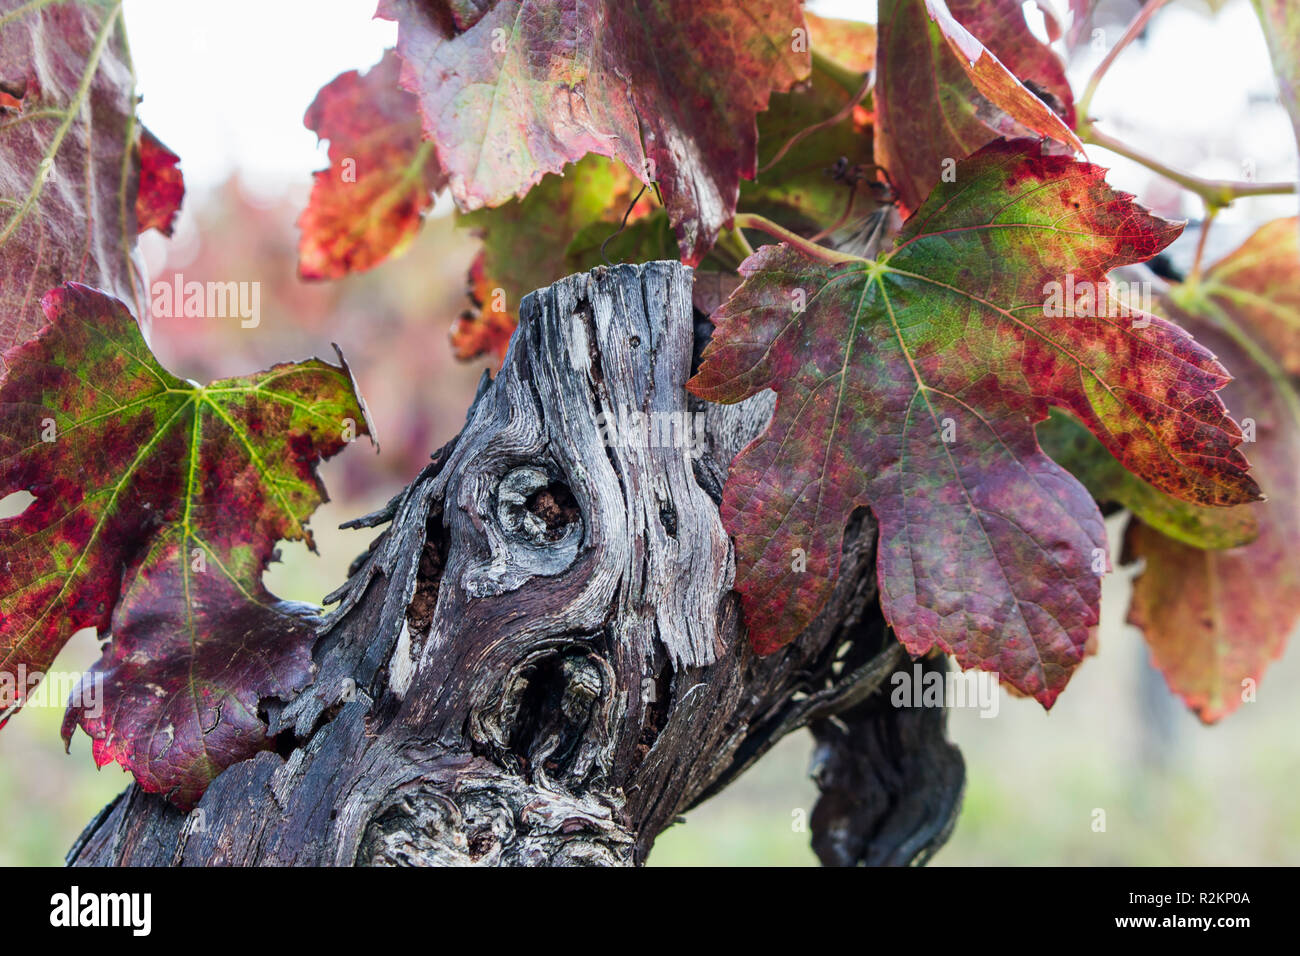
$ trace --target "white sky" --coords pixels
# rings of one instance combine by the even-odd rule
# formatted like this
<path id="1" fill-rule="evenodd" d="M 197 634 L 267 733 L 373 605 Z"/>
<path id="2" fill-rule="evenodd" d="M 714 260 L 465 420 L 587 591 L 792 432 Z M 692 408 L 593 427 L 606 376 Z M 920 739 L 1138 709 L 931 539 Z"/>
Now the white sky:
<path id="1" fill-rule="evenodd" d="M 223 0 L 219 4 L 187 0 L 125 0 L 128 37 L 143 102 L 139 111 L 145 124 L 181 158 L 187 186 L 197 191 L 219 184 L 238 166 L 247 174 L 251 187 L 272 193 L 300 183 L 306 190 L 310 172 L 327 165 L 324 148 L 301 122 L 318 89 L 344 70 L 370 68 L 396 40 L 396 23 L 372 19 L 377 0 Z"/>

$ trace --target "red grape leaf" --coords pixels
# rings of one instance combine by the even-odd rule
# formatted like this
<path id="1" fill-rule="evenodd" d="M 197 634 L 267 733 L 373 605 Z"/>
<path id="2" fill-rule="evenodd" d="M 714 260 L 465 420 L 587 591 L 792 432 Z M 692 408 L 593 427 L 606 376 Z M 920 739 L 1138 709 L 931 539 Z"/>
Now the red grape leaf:
<path id="1" fill-rule="evenodd" d="M 0 388 L 0 496 L 26 490 L 36 498 L 20 515 L 0 521 L 5 588 L 0 597 L 0 672 L 11 676 L 43 674 L 71 633 L 88 625 L 115 636 L 101 665 L 113 693 L 102 720 L 87 714 L 82 725 L 103 742 L 97 751 L 123 761 L 147 787 L 191 795 L 239 748 L 228 738 L 232 729 L 253 750 L 266 742 L 247 730 L 261 695 L 302 683 L 309 663 L 310 630 L 297 623 L 277 629 L 288 645 L 268 641 L 258 662 L 232 662 L 251 635 L 242 625 L 274 611 L 260 580 L 277 539 L 312 541 L 305 521 L 325 496 L 315 468 L 354 436 L 371 432 L 348 370 L 316 360 L 276 366 L 262 373 L 199 386 L 170 375 L 153 358 L 125 305 L 101 292 L 71 283 L 47 293 L 42 303 L 50 324 L 33 339 L 7 352 L 10 373 Z M 153 674 L 150 719 L 138 709 L 140 688 L 130 686 L 129 674 Z M 0 702 L 6 716 L 21 705 L 28 683 L 18 680 L 19 698 Z M 184 722 L 174 706 L 178 697 L 187 701 Z M 219 730 L 219 745 L 206 747 L 206 736 Z M 166 770 L 184 767 L 186 776 L 168 779 Z"/>
<path id="2" fill-rule="evenodd" d="M 403 86 L 419 95 L 426 137 L 432 139 L 458 205 L 468 211 L 522 196 L 543 177 L 592 152 L 618 160 L 649 182 L 657 179 L 687 262 L 698 263 L 723 227 L 732 221 L 740 180 L 755 175 L 756 114 L 766 108 L 772 91 L 786 90 L 809 73 L 809 57 L 794 33 L 805 25 L 799 0 L 499 0 L 468 5 L 442 0 L 381 0 L 378 15 L 398 22 Z"/>
<path id="3" fill-rule="evenodd" d="M 939 646 L 963 664 L 998 671 L 1013 686 L 1050 706 L 1081 659 L 1088 629 L 1095 622 L 1105 544 L 1101 515 L 1083 486 L 1039 450 L 1033 428 L 1053 405 L 1071 411 L 1128 467 L 1164 491 L 1204 503 L 1234 504 L 1258 497 L 1237 446 L 1242 436 L 1215 394 L 1229 378 L 1212 356 L 1176 327 L 1158 318 L 1051 317 L 1046 298 L 1049 282 L 1101 282 L 1110 268 L 1151 257 L 1178 235 L 1182 226 L 1156 218 L 1107 186 L 1100 167 L 1042 154 L 1036 141 L 998 141 L 958 165 L 955 183 L 940 183 L 880 260 L 821 261 L 787 245 L 763 247 L 741 267 L 746 281 L 714 317 L 717 328 L 690 389 L 704 399 L 735 403 L 769 387 L 777 392 L 777 407 L 768 429 L 735 459 L 725 489 L 721 513 L 737 548 L 737 584 L 754 647 L 768 653 L 795 638 L 825 604 L 837 574 L 844 525 L 856 507 L 871 507 L 880 526 L 878 566 L 882 608 L 904 645 L 915 655 Z"/>
<path id="4" fill-rule="evenodd" d="M 309 204 L 300 217 L 299 272 L 304 279 L 334 279 L 371 268 L 405 250 L 419 230 L 436 192 L 447 183 L 430 143 L 423 141 L 417 97 L 399 88 L 400 57 L 390 49 L 376 66 L 363 75 L 354 70 L 341 74 L 320 90 L 304 116 L 304 125 L 329 143 L 330 168 L 316 172 Z"/>
<path id="5" fill-rule="evenodd" d="M 69 742 L 78 723 L 92 739 L 94 760 L 100 767 L 116 761 L 130 770 L 145 792 L 163 792 L 177 805 L 188 810 L 199 800 L 207 785 L 226 767 L 272 746 L 258 704 L 272 698 L 288 701 L 311 680 L 317 608 L 277 600 L 258 584 L 248 589 L 211 563 L 205 573 L 193 573 L 194 560 L 178 533 L 164 537 L 131 571 L 112 624 L 112 638 L 73 694 L 63 721 L 62 735 Z"/>
<path id="6" fill-rule="evenodd" d="M 1264 225 L 1246 244 L 1206 272 L 1199 283 L 1173 288 L 1169 314 L 1226 362 L 1236 376 L 1222 391 L 1225 399 L 1255 436 L 1250 452 L 1255 472 L 1268 501 L 1247 507 L 1257 515 L 1261 532 L 1251 544 L 1225 551 L 1201 551 L 1174 540 L 1135 520 L 1126 534 L 1126 557 L 1145 557 L 1146 569 L 1135 580 L 1129 620 L 1144 631 L 1155 662 L 1172 688 L 1206 724 L 1234 711 L 1271 662 L 1280 656 L 1300 619 L 1300 422 L 1300 398 L 1280 359 L 1294 359 L 1295 350 L 1279 348 L 1294 333 L 1294 314 L 1285 307 L 1267 308 L 1266 295 L 1300 289 L 1300 257 L 1296 248 L 1296 221 L 1293 217 Z"/>
<path id="7" fill-rule="evenodd" d="M 888 169 L 902 206 L 914 211 L 951 165 L 998 136 L 1038 132 L 1082 151 L 1082 146 L 1072 130 L 1075 108 L 1060 58 L 1030 32 L 1019 0 L 952 0 L 946 8 L 942 0 L 882 0 L 880 7 L 878 70 L 876 93 L 879 161 Z M 1041 96 L 1055 99 L 1064 116 L 1059 116 Z M 1024 82 L 1036 84 L 1039 94 L 1030 91 Z"/>
<path id="8" fill-rule="evenodd" d="M 45 291 L 70 280 L 99 286 L 135 306 L 135 312 L 148 325 L 147 296 L 140 263 L 133 257 L 137 232 L 134 201 L 139 183 L 135 152 L 134 86 L 121 24 L 120 2 L 110 3 L 25 4 L 0 16 L 0 86 L 11 92 L 0 115 L 0 352 L 29 339 L 46 323 L 38 302 Z M 0 376 L 7 367 L 0 359 Z"/>
<path id="9" fill-rule="evenodd" d="M 180 208 L 185 190 L 183 176 L 177 165 L 180 159 L 158 140 L 149 130 L 142 128 L 140 136 L 140 179 L 135 208 L 138 233 L 153 227 L 167 236 L 172 236 L 174 219 Z"/>

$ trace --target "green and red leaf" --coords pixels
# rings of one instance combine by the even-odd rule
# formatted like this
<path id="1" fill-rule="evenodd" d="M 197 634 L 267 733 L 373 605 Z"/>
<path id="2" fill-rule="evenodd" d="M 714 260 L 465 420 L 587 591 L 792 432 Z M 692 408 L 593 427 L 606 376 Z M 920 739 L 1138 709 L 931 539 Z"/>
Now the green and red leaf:
<path id="1" fill-rule="evenodd" d="M 0 543 L 6 586 L 0 598 L 0 672 L 44 673 L 71 634 L 86 626 L 114 636 L 98 669 L 108 677 L 104 715 L 76 713 L 98 742 L 97 753 L 120 759 L 148 789 L 164 790 L 183 804 L 226 764 L 268 743 L 253 727 L 260 698 L 300 687 L 309 674 L 311 631 L 298 615 L 284 613 L 262 588 L 261 577 L 279 539 L 311 541 L 306 520 L 325 496 L 315 468 L 355 436 L 371 432 L 348 370 L 317 360 L 279 365 L 256 375 L 199 386 L 171 375 L 153 358 L 125 305 L 100 291 L 71 283 L 47 293 L 42 302 L 49 323 L 35 338 L 5 354 L 10 371 L 0 388 L 0 496 L 24 490 L 36 498 L 21 514 L 0 521 Z M 150 675 L 148 708 L 140 710 L 142 692 L 129 675 Z M 245 627 L 274 617 L 285 625 L 267 632 Z M 3 702 L 6 715 L 22 704 L 22 681 L 18 699 Z"/>
<path id="2" fill-rule="evenodd" d="M 755 648 L 768 653 L 796 637 L 824 605 L 836 578 L 844 526 L 856 508 L 870 507 L 880 527 L 878 570 L 883 611 L 906 647 L 916 655 L 940 646 L 964 665 L 999 671 L 1011 685 L 1050 706 L 1083 656 L 1088 630 L 1095 622 L 1106 546 L 1101 518 L 1085 488 L 1040 450 L 1033 429 L 1052 405 L 1070 411 L 1128 468 L 1167 493 L 1205 504 L 1238 504 L 1259 496 L 1238 448 L 1242 435 L 1216 394 L 1229 379 L 1214 357 L 1168 321 L 1051 315 L 1044 299 L 1051 282 L 1103 282 L 1109 269 L 1153 256 L 1177 236 L 1182 226 L 1156 218 L 1107 185 L 1100 167 L 1041 152 L 1036 141 L 991 142 L 957 167 L 956 182 L 939 184 L 880 261 L 816 259 L 787 245 L 763 247 L 741 267 L 746 281 L 714 318 L 717 329 L 690 389 L 704 399 L 735 403 L 769 387 L 778 393 L 770 427 L 735 460 L 724 493 L 722 516 L 737 545 L 737 588 Z"/>
<path id="3" fill-rule="evenodd" d="M 543 177 L 593 152 L 620 161 L 647 182 L 658 181 L 687 262 L 698 263 L 733 216 L 741 179 L 755 175 L 755 116 L 767 106 L 771 92 L 786 90 L 809 73 L 809 55 L 794 40 L 805 24 L 799 0 L 501 0 L 466 5 L 445 0 L 382 0 L 378 15 L 398 21 L 403 86 L 419 96 L 426 136 L 432 140 L 458 206 L 467 211 L 521 197 Z"/>
<path id="4" fill-rule="evenodd" d="M 1077 477 L 1098 503 L 1118 504 L 1128 509 L 1138 519 L 1167 536 L 1198 549 L 1226 549 L 1249 543 L 1259 535 L 1257 504 L 1228 507 L 1215 507 L 1195 504 L 1160 491 L 1124 467 L 1086 427 L 1065 413 L 1054 411 L 1036 430 L 1042 450 Z"/>
<path id="5" fill-rule="evenodd" d="M 431 144 L 423 141 L 418 99 L 399 87 L 400 58 L 390 49 L 376 66 L 364 74 L 352 71 L 341 74 L 320 90 L 304 117 L 304 125 L 329 143 L 330 168 L 315 172 L 310 202 L 300 217 L 299 272 L 304 279 L 332 279 L 371 268 L 404 251 L 420 229 L 423 218 L 446 181 Z"/>
<path id="6" fill-rule="evenodd" d="M 473 261 L 468 274 L 466 292 L 471 304 L 453 323 L 450 330 L 450 339 L 454 355 L 461 361 L 470 361 L 485 355 L 491 355 L 499 366 L 505 357 L 512 334 L 518 323 L 518 314 L 507 307 L 504 294 L 499 295 L 485 270 L 485 251 L 480 251 Z"/>
<path id="7" fill-rule="evenodd" d="M 258 584 L 248 589 L 211 563 L 205 573 L 193 573 L 197 558 L 176 534 L 164 539 L 129 572 L 112 625 L 112 639 L 71 696 L 61 732 L 68 742 L 79 724 L 92 739 L 93 758 L 100 767 L 116 761 L 129 770 L 145 792 L 161 792 L 182 809 L 195 805 L 212 779 L 228 766 L 273 746 L 258 707 L 266 700 L 290 700 L 312 679 L 317 608 L 277 600 Z"/>
<path id="8" fill-rule="evenodd" d="M 805 18 L 813 51 L 828 58 L 848 70 L 863 74 L 875 69 L 877 37 L 875 24 L 821 16 L 806 11 Z"/>
<path id="9" fill-rule="evenodd" d="M 1255 687 L 1269 664 L 1280 656 L 1300 620 L 1300 421 L 1300 397 L 1295 388 L 1294 292 L 1300 285 L 1300 253 L 1296 249 L 1297 219 L 1289 218 L 1266 224 L 1238 249 L 1207 271 L 1200 281 L 1172 289 L 1167 306 L 1171 316 L 1223 359 L 1236 376 L 1223 390 L 1224 398 L 1249 428 L 1251 460 L 1267 501 L 1247 507 L 1259 525 L 1259 536 L 1245 546 L 1205 552 L 1166 535 L 1148 522 L 1132 522 L 1126 536 L 1126 556 L 1145 559 L 1145 569 L 1135 580 L 1129 620 L 1144 632 L 1155 662 L 1172 688 L 1205 723 L 1217 721 L 1254 696 Z"/>
<path id="10" fill-rule="evenodd" d="M 879 161 L 887 168 L 904 209 L 915 210 L 951 165 L 996 138 L 1037 132 L 1079 151 L 1083 147 L 1072 130 L 1075 108 L 1060 58 L 1031 33 L 1018 0 L 905 0 L 881 0 L 880 9 L 878 68 L 876 91 Z"/>
<path id="11" fill-rule="evenodd" d="M 122 27 L 121 2 L 26 4 L 0 17 L 0 86 L 8 92 L 0 110 L 0 353 L 32 337 L 45 323 L 39 300 L 47 290 L 70 280 L 97 286 L 132 304 L 147 323 L 147 292 L 134 251 L 138 229 L 135 215 L 139 176 L 133 80 Z M 7 368 L 0 359 L 0 376 Z"/>

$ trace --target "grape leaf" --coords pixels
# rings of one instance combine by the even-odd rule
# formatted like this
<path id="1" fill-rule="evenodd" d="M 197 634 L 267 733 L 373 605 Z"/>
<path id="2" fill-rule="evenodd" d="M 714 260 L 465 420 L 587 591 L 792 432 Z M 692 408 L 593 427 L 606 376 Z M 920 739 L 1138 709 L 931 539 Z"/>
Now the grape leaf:
<path id="1" fill-rule="evenodd" d="M 1198 310 L 1204 313 L 1209 308 L 1234 317 L 1289 375 L 1300 375 L 1300 284 L 1297 264 L 1300 260 L 1300 218 L 1291 217 L 1272 221 L 1261 227 L 1239 248 L 1218 262 L 1201 280 L 1199 291 L 1209 301 Z"/>
<path id="2" fill-rule="evenodd" d="M 1110 268 L 1151 257 L 1178 235 L 1182 226 L 1156 218 L 1107 186 L 1100 167 L 1041 153 L 1037 142 L 998 140 L 957 166 L 956 183 L 940 183 L 899 234 L 897 247 L 876 262 L 828 254 L 829 262 L 783 244 L 763 247 L 741 267 L 746 281 L 713 318 L 717 327 L 690 390 L 707 400 L 736 402 L 769 387 L 778 393 L 777 408 L 767 430 L 732 463 L 721 511 L 738 550 L 736 583 L 755 648 L 767 653 L 795 638 L 823 606 L 836 578 L 844 525 L 856 507 L 871 507 L 880 528 L 878 571 L 883 611 L 905 646 L 916 655 L 941 646 L 961 663 L 998 671 L 1011 685 L 1050 706 L 1081 659 L 1089 627 L 1094 624 L 1106 546 L 1100 514 L 1082 485 L 1039 450 L 1033 430 L 1052 404 L 1072 412 L 1129 468 L 1164 491 L 1209 505 L 1252 501 L 1259 493 L 1236 446 L 1242 435 L 1215 394 L 1228 377 L 1212 356 L 1169 322 L 1047 314 L 1047 289 L 1073 268 L 1074 282 L 1101 282 Z"/>
<path id="3" fill-rule="evenodd" d="M 493 355 L 499 364 L 505 357 L 511 336 L 517 325 L 517 315 L 508 309 L 503 295 L 499 297 L 492 282 L 487 275 L 484 261 L 485 253 L 481 251 L 474 259 L 469 270 L 467 293 L 472 306 L 462 312 L 452 325 L 450 335 L 453 352 L 460 361 L 469 361 L 484 355 Z"/>
<path id="4" fill-rule="evenodd" d="M 351 272 L 365 271 L 404 251 L 418 232 L 436 193 L 447 183 L 431 144 L 423 141 L 417 97 L 399 88 L 400 57 L 390 49 L 377 65 L 364 74 L 353 71 L 343 73 L 321 89 L 304 116 L 304 125 L 328 142 L 329 168 L 315 172 L 309 204 L 300 217 L 299 272 L 304 279 L 337 279 Z"/>
<path id="5" fill-rule="evenodd" d="M 446 0 L 381 0 L 378 16 L 398 21 L 403 86 L 419 95 L 426 136 L 433 141 L 457 203 L 464 210 L 499 205 L 527 191 L 543 177 L 592 152 L 618 160 L 649 182 L 657 179 L 687 262 L 697 264 L 733 216 L 740 180 L 755 175 L 755 115 L 767 107 L 771 91 L 785 90 L 808 74 L 809 56 L 795 41 L 795 31 L 804 28 L 799 0 L 510 0 L 467 5 Z"/>
<path id="6" fill-rule="evenodd" d="M 633 199 L 641 189 L 641 184 L 621 163 L 594 154 L 566 167 L 561 175 L 546 175 L 523 199 L 459 216 L 459 223 L 477 232 L 483 240 L 484 271 L 504 291 L 509 309 L 516 311 L 521 297 L 550 284 L 564 275 L 566 250 L 573 238 L 584 228 L 594 223 L 610 224 L 609 233 L 613 233 Z M 647 214 L 652 207 L 652 198 L 643 194 L 631 211 L 629 222 Z"/>
<path id="7" fill-rule="evenodd" d="M 1202 552 L 1164 535 L 1147 523 L 1131 522 L 1126 537 L 1126 558 L 1145 558 L 1145 569 L 1135 580 L 1129 620 L 1144 632 L 1155 662 L 1171 687 L 1206 724 L 1219 720 L 1241 705 L 1246 688 L 1258 682 L 1267 666 L 1280 655 L 1300 619 L 1300 489 L 1300 396 L 1280 360 L 1296 355 L 1274 347 L 1293 333 L 1294 312 L 1267 308 L 1266 294 L 1300 288 L 1300 256 L 1296 248 L 1297 219 L 1289 218 L 1266 224 L 1239 249 L 1208 270 L 1201 281 L 1171 290 L 1168 313 L 1227 363 L 1236 376 L 1222 391 L 1226 401 L 1255 435 L 1249 453 L 1267 501 L 1248 507 L 1258 517 L 1260 532 L 1251 544 L 1225 551 Z"/>
<path id="8" fill-rule="evenodd" d="M 517 323 L 517 309 L 524 295 L 548 285 L 572 271 L 566 264 L 568 246 L 587 226 L 601 226 L 604 237 L 613 233 L 643 186 L 621 163 L 594 154 L 566 167 L 561 175 L 546 175 L 524 198 L 459 216 L 459 224 L 474 230 L 483 240 L 483 250 L 471 269 L 470 292 L 476 308 L 460 318 L 453 329 L 453 344 L 459 358 L 470 359 L 484 352 L 495 352 L 502 358 L 509 334 Z M 653 200 L 643 194 L 628 214 L 631 222 L 650 212 Z"/>
<path id="9" fill-rule="evenodd" d="M 666 214 L 662 209 L 655 209 L 651 213 L 635 220 L 619 231 L 615 225 L 602 222 L 589 225 L 577 234 L 566 248 L 563 273 L 584 272 L 604 263 L 643 262 L 678 259 L 678 248 L 676 239 Z"/>
<path id="10" fill-rule="evenodd" d="M 140 153 L 140 179 L 135 208 L 138 233 L 153 228 L 168 236 L 172 235 L 174 219 L 180 208 L 185 190 L 183 176 L 178 167 L 179 158 L 166 147 L 147 129 L 141 128 L 139 145 Z"/>
<path id="11" fill-rule="evenodd" d="M 587 271 L 606 262 L 643 262 L 678 258 L 677 242 L 664 210 L 656 209 L 649 214 L 636 219 L 620 231 L 617 224 L 601 219 L 588 224 L 575 235 L 564 249 L 562 260 L 551 268 L 553 277 Z M 504 359 L 512 334 L 518 323 L 518 298 L 514 309 L 508 308 L 507 286 L 490 276 L 485 265 L 487 247 L 475 259 L 470 268 L 468 292 L 472 307 L 464 311 L 452 325 L 451 336 L 454 353 L 459 360 L 468 361 L 483 355 L 493 355 L 499 363 Z M 531 291 L 549 284 L 554 279 L 543 279 L 530 287 L 515 277 L 514 287 Z M 516 275 L 507 265 L 505 275 Z"/>
<path id="12" fill-rule="evenodd" d="M 1137 518 L 1171 538 L 1200 549 L 1226 549 L 1249 543 L 1260 534 L 1255 504 L 1228 508 L 1202 506 L 1179 499 L 1158 490 L 1125 468 L 1086 427 L 1066 414 L 1053 410 L 1048 419 L 1036 429 L 1040 446 L 1048 456 L 1071 472 L 1085 486 L 1096 501 L 1117 503 L 1129 509 Z"/>
<path id="13" fill-rule="evenodd" d="M 1264 31 L 1279 84 L 1280 100 L 1290 116 L 1298 144 L 1300 147 L 1300 7 L 1292 0 L 1252 0 Z"/>
<path id="14" fill-rule="evenodd" d="M 1030 32 L 1019 0 L 953 0 L 945 6 L 942 0 L 882 0 L 880 6 L 878 68 L 876 91 L 879 161 L 888 169 L 900 201 L 906 209 L 914 211 L 952 163 L 1001 135 L 1022 135 L 1031 130 L 1053 138 L 1078 151 L 1083 147 L 1072 131 L 1074 116 L 1072 96 L 1059 58 Z M 1063 115 L 1058 115 L 1042 96 L 1055 99 Z M 1035 83 L 1038 93 L 1029 91 L 1025 82 Z"/>
<path id="15" fill-rule="evenodd" d="M 134 255 L 137 226 L 135 212 L 139 175 L 135 151 L 134 85 L 121 23 L 121 3 L 70 3 L 24 4 L 0 14 L 0 87 L 8 91 L 0 116 L 0 352 L 28 339 L 45 324 L 38 300 L 49 289 L 71 280 L 95 285 L 132 304 L 147 324 L 147 297 L 141 265 Z"/>
<path id="16" fill-rule="evenodd" d="M 104 713 L 71 713 L 97 739 L 96 758 L 122 761 L 147 789 L 167 791 L 183 805 L 226 763 L 267 744 L 256 714 L 259 698 L 300 687 L 309 674 L 312 631 L 301 615 L 279 607 L 262 588 L 261 577 L 278 539 L 312 541 L 305 520 L 325 496 L 315 466 L 370 427 L 347 369 L 312 360 L 201 387 L 170 375 L 154 360 L 126 306 L 106 294 L 72 282 L 48 293 L 41 302 L 50 324 L 35 338 L 7 352 L 10 374 L 0 388 L 0 496 L 24 490 L 36 498 L 20 515 L 0 521 L 0 544 L 6 587 L 0 598 L 0 674 L 29 676 L 43 674 L 71 633 L 89 625 L 115 636 L 97 670 L 107 675 Z M 17 680 L 18 698 L 2 702 L 6 716 L 22 704 L 28 683 Z M 262 631 L 273 617 L 285 626 Z"/>
<path id="17" fill-rule="evenodd" d="M 861 76 L 818 57 L 807 81 L 788 93 L 774 93 L 768 110 L 758 116 L 760 170 L 753 182 L 741 183 L 739 209 L 769 217 L 797 232 L 815 233 L 842 220 L 856 223 L 880 205 L 864 181 L 853 188 L 831 174 L 838 168 L 861 175 L 866 181 L 875 180 L 872 131 L 868 112 L 854 103 L 862 88 Z M 838 36 L 841 43 L 856 39 L 872 56 L 857 55 L 857 64 L 874 60 L 874 28 L 867 24 L 846 24 L 853 28 L 841 34 L 829 29 L 840 22 L 808 18 L 814 51 L 821 54 L 823 34 Z M 830 47 L 842 56 L 849 55 L 836 44 Z"/>
<path id="18" fill-rule="evenodd" d="M 653 194 L 647 192 L 633 204 L 642 183 L 619 162 L 590 154 L 556 176 L 547 174 L 524 198 L 459 216 L 461 223 L 477 230 L 485 243 L 470 272 L 470 294 L 473 304 L 452 326 L 453 345 L 459 358 L 470 359 L 487 352 L 503 357 L 521 297 L 565 274 L 589 269 L 606 261 L 643 261 L 678 258 L 679 252 L 663 211 L 654 209 Z M 742 209 L 780 217 L 787 224 L 816 231 L 842 217 L 850 190 L 829 175 L 838 160 L 871 166 L 871 129 L 851 115 L 839 121 L 812 132 L 754 182 L 742 183 L 740 205 Z M 760 153 L 770 159 L 792 136 L 840 113 L 862 86 L 861 78 L 850 73 L 846 84 L 840 67 L 815 66 L 810 80 L 789 94 L 774 93 L 770 108 L 759 116 Z M 825 36 L 835 36 L 840 54 L 869 64 L 874 56 L 874 29 L 871 25 L 815 18 L 808 19 L 814 45 Z M 860 217 L 878 206 L 864 186 L 854 198 L 854 213 Z"/>
<path id="19" fill-rule="evenodd" d="M 522 297 L 563 275 L 608 262 L 679 258 L 677 243 L 665 230 L 666 216 L 655 208 L 650 191 L 633 204 L 642 183 L 619 162 L 591 154 L 556 175 L 548 174 L 522 198 L 459 216 L 460 223 L 476 230 L 484 240 L 483 252 L 471 269 L 469 289 L 473 305 L 453 324 L 452 339 L 457 356 L 464 360 L 487 353 L 503 357 Z M 871 175 L 871 128 L 856 116 L 846 115 L 836 122 L 814 129 L 754 181 L 741 184 L 741 209 L 776 217 L 793 228 L 815 232 L 845 215 L 851 189 L 830 175 L 838 161 L 863 167 Z M 823 60 L 794 92 L 773 94 L 770 108 L 758 117 L 759 150 L 766 163 L 795 135 L 841 114 L 862 86 L 862 77 Z M 817 50 L 823 36 L 836 36 L 835 49 L 861 63 L 874 58 L 874 28 L 867 24 L 811 18 L 808 24 Z M 853 216 L 857 220 L 879 206 L 866 186 L 853 193 Z M 626 212 L 628 224 L 618 229 Z"/>
<path id="20" fill-rule="evenodd" d="M 805 18 L 813 51 L 856 73 L 864 74 L 874 69 L 876 64 L 876 26 L 870 23 L 821 16 L 806 11 Z"/>
<path id="21" fill-rule="evenodd" d="M 61 734 L 68 743 L 79 724 L 92 739 L 93 757 L 100 767 L 116 761 L 131 771 L 145 792 L 162 792 L 183 809 L 191 808 L 222 769 L 273 745 L 258 706 L 265 699 L 291 700 L 314 676 L 311 651 L 316 636 L 317 608 L 274 599 L 259 583 L 248 588 L 212 564 L 205 573 L 193 573 L 195 559 L 179 535 L 164 536 L 130 573 L 101 658 L 83 678 L 66 711 Z"/>

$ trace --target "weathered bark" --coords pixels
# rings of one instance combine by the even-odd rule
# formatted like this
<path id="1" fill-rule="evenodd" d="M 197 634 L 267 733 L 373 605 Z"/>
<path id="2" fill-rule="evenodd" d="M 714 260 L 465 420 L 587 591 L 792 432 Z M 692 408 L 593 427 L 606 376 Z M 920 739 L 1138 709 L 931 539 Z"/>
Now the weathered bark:
<path id="1" fill-rule="evenodd" d="M 572 276 L 524 299 L 519 329 L 499 377 L 482 383 L 461 434 L 385 509 L 356 523 L 389 526 L 353 569 L 320 633 L 315 684 L 290 704 L 268 708 L 280 747 L 225 771 L 189 816 L 132 786 L 91 824 L 68 856 L 74 864 L 627 864 L 643 862 L 656 836 L 685 810 L 721 790 L 784 735 L 811 724 L 817 732 L 823 798 L 813 814 L 814 845 L 825 863 L 910 862 L 923 859 L 946 838 L 959 803 L 963 774 L 958 752 L 944 738 L 944 712 L 891 707 L 880 688 L 907 658 L 879 615 L 874 578 L 875 527 L 864 510 L 846 535 L 840 580 L 824 613 L 786 649 L 761 659 L 748 647 L 732 587 L 735 557 L 716 508 L 727 465 L 771 416 L 770 393 L 738 406 L 705 406 L 683 391 L 697 349 L 690 269 L 663 261 Z M 647 435 L 626 427 L 635 411 L 661 426 Z M 702 423 L 703 446 L 692 449 L 693 427 Z"/>

